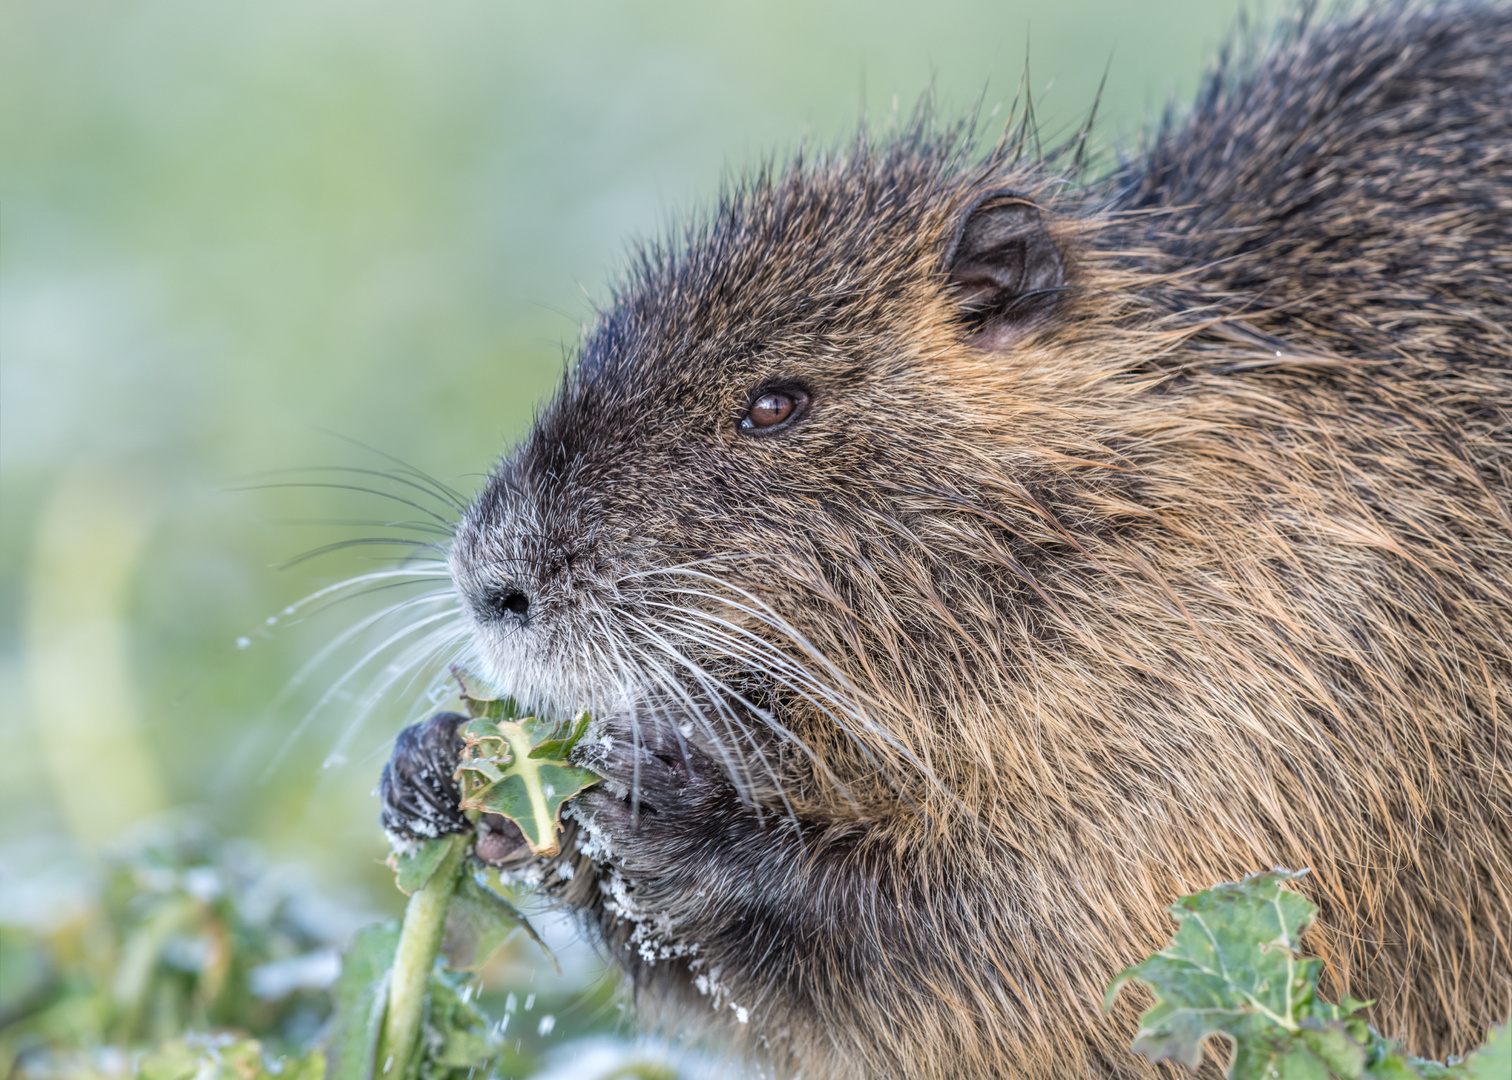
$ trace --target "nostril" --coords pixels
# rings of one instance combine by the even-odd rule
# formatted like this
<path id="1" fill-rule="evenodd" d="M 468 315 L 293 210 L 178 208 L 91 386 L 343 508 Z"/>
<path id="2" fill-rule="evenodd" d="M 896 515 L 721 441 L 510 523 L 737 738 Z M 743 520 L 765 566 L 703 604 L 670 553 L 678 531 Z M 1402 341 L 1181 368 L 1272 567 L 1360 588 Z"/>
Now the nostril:
<path id="1" fill-rule="evenodd" d="M 484 615 L 497 619 L 512 617 L 516 619 L 523 619 L 529 610 L 529 596 L 513 581 L 486 587 L 479 597 L 478 607 Z"/>

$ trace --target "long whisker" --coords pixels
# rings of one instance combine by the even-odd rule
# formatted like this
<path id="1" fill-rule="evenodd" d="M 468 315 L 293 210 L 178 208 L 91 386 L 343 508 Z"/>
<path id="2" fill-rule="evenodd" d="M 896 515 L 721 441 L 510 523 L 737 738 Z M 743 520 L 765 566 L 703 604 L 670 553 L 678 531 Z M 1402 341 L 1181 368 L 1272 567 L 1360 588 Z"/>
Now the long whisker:
<path id="1" fill-rule="evenodd" d="M 402 600 L 362 619 L 341 633 L 323 647 L 288 680 L 269 706 L 269 710 L 275 710 L 298 690 L 337 651 L 372 627 L 404 610 L 454 599 L 454 595 L 449 589 Z M 313 722 L 320 709 L 332 694 L 329 690 L 296 724 L 286 737 L 264 771 L 259 781 L 264 784 L 280 765 L 289 751 Z M 352 675 L 350 670 L 343 680 Z"/>
<path id="2" fill-rule="evenodd" d="M 396 464 L 409 475 L 425 483 L 460 513 L 465 511 L 468 500 L 465 496 L 441 481 L 411 464 L 393 455 L 344 434 L 326 429 L 322 429 L 327 434 Z"/>
<path id="3" fill-rule="evenodd" d="M 706 611 L 675 604 L 646 601 L 647 606 L 668 611 L 675 616 L 694 618 L 734 635 L 751 649 L 746 659 L 759 655 L 766 663 L 762 670 L 786 672 L 801 680 L 816 696 L 828 703 L 829 707 L 844 712 L 854 707 L 854 703 L 813 676 L 790 656 L 746 628 Z M 707 598 L 707 593 L 697 590 L 678 589 L 675 593 Z"/>
<path id="4" fill-rule="evenodd" d="M 270 471 L 252 475 L 247 479 L 315 473 L 335 473 L 378 478 L 402 485 L 436 500 L 458 514 L 465 512 L 467 503 L 454 493 L 450 496 L 408 476 L 380 470 L 348 466 L 301 466 Z"/>
<path id="5" fill-rule="evenodd" d="M 245 491 L 291 489 L 344 490 L 386 498 L 410 507 L 431 518 L 449 528 L 454 524 L 451 519 L 421 504 L 394 493 L 353 484 L 343 484 L 332 482 L 291 482 L 244 485 L 230 488 L 234 491 Z"/>
<path id="6" fill-rule="evenodd" d="M 270 521 L 278 525 L 368 528 L 389 528 L 420 532 L 450 539 L 454 534 L 454 530 L 431 522 L 373 519 L 317 518 L 275 518 Z"/>
<path id="7" fill-rule="evenodd" d="M 407 581 L 397 581 L 385 584 L 374 584 L 347 594 L 337 595 L 321 606 L 302 613 L 300 618 L 292 621 L 298 622 L 312 619 L 343 604 L 391 590 L 428 583 L 437 580 L 449 580 L 449 575 L 442 573 L 437 574 L 426 574 Z M 432 595 L 448 595 L 450 590 L 441 590 Z"/>
<path id="8" fill-rule="evenodd" d="M 414 580 L 429 578 L 450 577 L 445 571 L 414 570 L 401 569 L 399 570 L 375 571 L 345 579 L 308 594 L 285 609 L 285 615 L 291 615 L 311 604 L 334 594 L 378 581 L 391 581 L 398 578 Z"/>
<path id="9" fill-rule="evenodd" d="M 755 666 L 778 678 L 784 665 L 797 684 L 790 686 L 822 709 L 898 793 L 908 795 L 908 788 L 875 756 L 870 740 L 862 738 L 854 725 L 884 744 L 926 782 L 955 802 L 959 801 L 951 789 L 904 742 L 872 718 L 870 710 L 861 707 L 861 696 L 851 680 L 787 620 L 754 593 L 710 574 L 689 567 L 661 568 L 663 576 L 689 578 L 727 592 L 681 586 L 672 591 L 732 610 L 736 616 L 754 620 L 794 646 L 824 677 L 824 681 L 751 631 L 699 607 L 682 609 L 682 613 L 717 622 L 728 632 L 735 633 L 751 647 L 759 650 Z M 657 570 L 628 575 L 643 579 L 655 576 Z M 838 695 L 831 687 L 845 687 L 846 696 Z"/>
<path id="10" fill-rule="evenodd" d="M 329 610 L 363 597 L 394 589 L 400 589 L 418 585 L 425 585 L 438 580 L 449 580 L 449 575 L 443 571 L 417 571 L 384 572 L 354 577 L 337 583 L 288 606 L 276 620 L 286 625 L 310 620 Z M 450 590 L 440 590 L 431 595 L 448 595 Z M 310 602 L 322 601 L 318 606 L 309 607 Z M 382 581 L 393 575 L 397 580 Z"/>
<path id="11" fill-rule="evenodd" d="M 679 636 L 718 651 L 750 670 L 758 672 L 796 694 L 843 730 L 850 731 L 844 714 L 852 710 L 837 708 L 840 699 L 827 688 L 811 679 L 783 653 L 763 643 L 753 647 L 750 640 L 741 641 L 726 634 L 696 613 L 675 610 L 667 617 L 669 629 L 677 627 Z M 761 709 L 760 713 L 769 726 L 780 735 L 790 738 L 807 752 L 808 747 L 774 717 L 769 710 Z M 853 739 L 874 766 L 881 767 L 868 747 Z"/>
<path id="12" fill-rule="evenodd" d="M 801 737 L 777 720 L 771 711 L 760 706 L 702 665 L 696 663 L 668 642 L 668 652 L 693 675 L 710 695 L 712 703 L 728 716 L 728 721 L 738 725 L 745 740 L 751 744 L 780 797 L 791 821 L 797 827 L 798 819 L 783 789 L 781 779 L 753 739 L 749 730 L 729 706 L 726 699 L 747 708 L 781 739 L 790 743 L 813 762 L 845 798 L 850 799 L 848 791 L 826 764 Z M 681 630 L 669 624 L 668 631 L 699 645 L 708 646 L 713 644 L 708 635 Z M 641 631 L 650 632 L 642 622 Z"/>
<path id="13" fill-rule="evenodd" d="M 635 627 L 661 649 L 667 657 L 690 674 L 707 690 L 711 690 L 710 701 L 724 719 L 727 735 L 733 736 L 730 725 L 739 728 L 742 739 L 751 745 L 759 761 L 771 779 L 790 816 L 796 824 L 797 819 L 783 791 L 781 779 L 765 755 L 761 754 L 749 731 L 724 699 L 705 671 L 689 659 L 641 620 L 633 619 Z M 707 721 L 707 717 L 675 679 L 666 686 L 682 700 L 692 717 Z M 731 776 L 739 778 L 745 775 L 745 762 L 740 762 L 741 769 L 734 768 L 737 763 L 721 752 Z M 716 746 L 722 749 L 722 745 L 716 738 Z M 738 698 L 742 703 L 749 705 L 743 698 Z"/>
<path id="14" fill-rule="evenodd" d="M 848 702 L 823 684 L 813 679 L 785 653 L 745 629 L 697 610 L 649 601 L 647 606 L 667 611 L 669 624 L 685 627 L 679 634 L 692 641 L 722 646 L 724 653 L 744 666 L 776 679 L 799 694 L 837 724 L 844 724 L 843 713 Z"/>
<path id="15" fill-rule="evenodd" d="M 679 590 L 684 593 L 731 607 L 739 613 L 755 618 L 796 646 L 807 656 L 823 667 L 829 676 L 843 683 L 851 681 L 836 666 L 799 631 L 753 593 L 707 574 L 688 569 L 668 572 L 694 578 L 727 589 L 737 597 L 746 601 L 749 607 L 743 606 L 728 596 L 709 591 L 690 589 Z M 868 732 L 882 739 L 915 766 L 928 773 L 927 769 L 900 740 L 865 717 L 860 716 Z"/>
<path id="16" fill-rule="evenodd" d="M 310 711 L 310 715 L 316 715 L 334 699 L 342 695 L 345 686 L 374 659 L 398 642 L 426 627 L 445 619 L 451 619 L 460 614 L 460 607 L 453 607 L 410 623 L 400 630 L 390 635 L 372 648 L 357 661 L 322 694 Z M 348 737 L 367 717 L 369 709 L 361 711 L 338 742 L 337 750 Z"/>
<path id="17" fill-rule="evenodd" d="M 651 567 L 625 573 L 616 578 L 616 584 L 655 577 L 680 570 L 694 568 L 699 566 L 761 560 L 764 556 L 742 553 L 723 553 L 716 555 L 708 555 L 681 563 Z M 649 549 L 658 545 L 646 545 Z"/>
<path id="18" fill-rule="evenodd" d="M 611 629 L 606 613 L 601 608 L 593 613 L 602 630 L 601 639 L 609 644 L 615 670 L 618 674 L 620 685 L 629 687 L 628 667 L 622 646 L 630 647 L 632 643 Z M 674 678 L 670 678 L 661 665 L 645 654 L 643 650 L 637 649 L 637 669 L 641 674 L 640 681 L 650 674 L 653 685 L 671 689 L 676 696 L 686 696 Z M 685 755 L 687 751 L 682 732 L 677 724 L 670 721 L 660 703 L 660 694 L 654 694 L 649 697 L 641 695 L 636 707 L 650 708 L 668 719 L 670 727 Z M 710 734 L 716 750 L 724 761 L 732 776 L 737 775 L 734 762 L 729 756 L 723 743 L 711 729 Z M 638 712 L 631 711 L 632 733 L 637 748 L 643 745 Z M 694 717 L 702 721 L 706 720 L 695 706 L 692 711 Z M 638 768 L 633 778 L 638 782 Z"/>
<path id="19" fill-rule="evenodd" d="M 388 691 L 408 676 L 411 685 L 432 657 L 450 652 L 466 635 L 465 625 L 459 620 L 451 624 L 439 627 L 412 644 L 387 666 L 384 677 L 369 686 L 356 701 L 353 718 L 331 748 L 323 765 L 328 767 L 344 760 L 346 748 Z M 452 610 L 422 621 L 407 629 L 405 635 L 431 622 L 457 615 L 460 610 Z M 443 680 L 444 676 L 432 675 L 432 681 Z M 375 748 L 373 755 L 381 752 Z"/>
<path id="20" fill-rule="evenodd" d="M 348 539 L 334 542 L 314 548 L 277 565 L 276 569 L 285 570 L 326 554 L 361 546 L 412 547 L 416 551 L 408 556 L 406 560 L 418 558 L 418 552 L 427 551 L 439 552 L 443 550 L 435 541 L 423 541 L 405 538 L 366 537 Z"/>
<path id="21" fill-rule="evenodd" d="M 762 671 L 801 696 L 837 724 L 875 766 L 881 767 L 868 747 L 851 730 L 845 716 L 858 712 L 856 703 L 839 694 L 783 652 L 745 628 L 700 609 L 648 601 L 651 607 L 688 620 L 681 636 L 713 648 L 723 638 L 726 646 L 722 651 L 744 665 Z M 803 652 L 818 660 L 835 675 L 840 674 L 807 642 L 757 598 L 745 590 L 734 589 L 753 606 L 742 605 L 728 597 L 702 590 L 681 588 L 675 591 L 735 607 L 740 614 L 752 617 L 801 646 Z M 737 554 L 696 559 L 685 563 L 628 573 L 617 580 L 621 583 L 688 572 L 696 566 L 737 561 L 750 557 Z M 723 684 L 729 692 L 761 715 L 777 734 L 792 741 L 813 758 L 812 749 L 776 721 L 768 710 L 762 710 Z M 689 574 L 701 581 L 730 585 L 706 574 Z M 712 637 L 710 622 L 727 633 Z M 729 633 L 739 639 L 739 645 L 728 637 Z"/>

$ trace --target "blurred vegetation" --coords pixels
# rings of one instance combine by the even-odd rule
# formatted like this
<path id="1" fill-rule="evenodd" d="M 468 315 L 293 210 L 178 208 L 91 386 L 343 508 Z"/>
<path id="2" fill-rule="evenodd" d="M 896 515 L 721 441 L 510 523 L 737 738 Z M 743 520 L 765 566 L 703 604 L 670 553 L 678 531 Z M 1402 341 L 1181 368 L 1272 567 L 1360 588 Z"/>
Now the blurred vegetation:
<path id="1" fill-rule="evenodd" d="M 277 569 L 302 553 L 349 539 L 430 536 L 383 524 L 449 518 L 445 492 L 422 493 L 386 453 L 469 493 L 549 391 L 631 236 L 653 232 L 711 200 L 721 178 L 772 154 L 847 137 L 861 115 L 879 129 L 928 90 L 947 116 L 1011 101 L 1025 66 L 1048 135 L 1079 125 L 1106 69 L 1100 128 L 1109 154 L 1171 97 L 1187 97 L 1238 2 L 1074 0 L 1053 7 L 1020 0 L 785 0 L 758 6 L 721 3 L 285 0 L 14 0 L 0 7 L 0 891 L 0 919 L 66 935 L 80 917 L 130 937 L 107 911 L 119 868 L 101 855 L 140 818 L 178 808 L 229 836 L 256 839 L 276 864 L 302 863 L 320 892 L 350 910 L 396 915 L 403 899 L 389 882 L 371 789 L 394 730 L 430 708 L 423 691 L 441 655 L 413 674 L 391 669 L 405 642 L 378 651 L 386 625 L 327 648 L 403 589 L 296 607 L 297 600 L 405 551 L 365 544 Z M 580 956 L 562 978 L 522 955 L 499 979 L 552 980 L 552 993 L 596 995 L 597 965 Z M 219 998 L 196 983 L 170 1009 L 213 1022 Z M 80 782 L 76 753 L 84 744 L 110 765 Z M 326 466 L 382 470 L 391 476 L 290 471 Z M 354 490 L 307 486 L 329 482 L 383 490 L 420 506 Z M 171 888 L 151 903 L 191 904 Z M 275 1027 L 252 1027 L 277 1047 Z"/>
<path id="2" fill-rule="evenodd" d="M 364 923 L 372 916 L 331 904 L 306 877 L 268 866 L 245 841 L 223 842 L 203 826 L 183 820 L 155 822 L 107 853 L 101 889 L 73 916 L 44 930 L 0 924 L 0 1076 L 26 1080 L 187 1079 L 208 1063 L 227 1080 L 264 1080 L 263 1073 L 293 1070 L 299 1080 L 323 1080 L 329 1055 L 331 1080 L 362 1080 L 369 1075 L 399 929 L 394 920 Z M 505 936 L 490 925 L 490 940 L 459 959 L 457 971 L 438 961 L 430 977 L 422 1035 L 423 1061 L 410 1080 L 465 1080 L 475 1073 L 505 1079 L 536 1075 L 558 1044 L 622 1027 L 613 980 L 585 978 L 583 971 L 537 982 L 534 965 L 552 963 L 525 935 Z M 658 1045 L 618 1040 L 603 1075 L 677 1077 L 698 1076 L 696 1061 L 680 1068 L 676 1054 Z M 476 894 L 489 890 L 468 879 Z"/>
<path id="3" fill-rule="evenodd" d="M 265 1038 L 273 1049 L 294 1051 L 315 1037 L 330 1010 L 327 991 L 339 967 L 338 948 L 352 928 L 322 912 L 309 892 L 268 872 L 245 845 L 220 846 L 204 829 L 186 827 L 156 834 L 128 854 L 108 860 L 102 890 L 84 910 L 40 936 L 0 924 L 0 950 L 6 960 L 0 982 L 0 1075 L 7 1075 L 17 1054 L 45 1048 L 59 1054 L 102 1046 L 147 1046 L 192 1030 L 239 1028 Z"/>

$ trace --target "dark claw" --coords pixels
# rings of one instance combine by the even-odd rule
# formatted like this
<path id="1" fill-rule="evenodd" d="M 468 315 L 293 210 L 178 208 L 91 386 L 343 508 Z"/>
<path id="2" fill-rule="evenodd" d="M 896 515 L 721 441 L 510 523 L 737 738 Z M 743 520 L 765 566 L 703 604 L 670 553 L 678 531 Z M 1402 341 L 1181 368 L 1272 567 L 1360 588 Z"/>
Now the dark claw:
<path id="1" fill-rule="evenodd" d="M 613 746 L 603 755 L 601 767 L 605 776 L 626 786 L 631 791 L 631 800 L 644 810 L 655 812 L 658 807 L 667 806 L 687 784 L 688 768 L 673 749 L 672 755 L 664 757 L 643 746 L 637 747 L 628 740 L 616 740 Z"/>
<path id="2" fill-rule="evenodd" d="M 638 807 L 602 788 L 595 788 L 576 796 L 574 813 L 577 819 L 585 823 L 592 831 L 618 837 L 637 834 L 643 819 L 641 813 L 651 814 L 648 807 L 643 806 Z"/>
<path id="3" fill-rule="evenodd" d="M 439 713 L 425 721 L 405 728 L 397 736 L 390 760 L 385 766 L 379 784 L 379 794 L 383 804 L 381 821 L 385 831 L 408 840 L 418 840 L 471 831 L 472 826 L 459 807 L 460 793 L 454 776 L 463 746 L 458 731 L 468 718 L 454 713 Z"/>

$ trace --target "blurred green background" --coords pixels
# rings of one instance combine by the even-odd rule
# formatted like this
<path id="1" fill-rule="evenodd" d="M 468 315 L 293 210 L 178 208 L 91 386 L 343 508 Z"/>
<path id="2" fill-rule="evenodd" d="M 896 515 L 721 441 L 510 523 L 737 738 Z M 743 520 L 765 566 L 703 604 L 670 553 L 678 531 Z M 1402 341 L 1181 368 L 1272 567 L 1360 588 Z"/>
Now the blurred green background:
<path id="1" fill-rule="evenodd" d="M 328 893 L 361 911 L 397 912 L 371 791 L 394 730 L 427 711 L 422 689 L 445 666 L 436 658 L 369 701 L 400 642 L 327 694 L 382 637 L 359 635 L 296 677 L 331 642 L 395 594 L 379 594 L 287 618 L 284 609 L 326 585 L 386 566 L 391 550 L 363 545 L 277 569 L 303 552 L 344 539 L 397 533 L 351 522 L 419 519 L 417 511 L 380 496 L 310 487 L 240 489 L 272 482 L 363 481 L 444 510 L 398 480 L 283 470 L 395 467 L 355 439 L 470 492 L 543 400 L 633 236 L 649 234 L 711 202 L 722 177 L 799 146 L 847 138 L 862 112 L 880 129 L 931 88 L 945 116 L 1011 102 L 1027 60 L 1046 137 L 1078 127 L 1106 70 L 1098 141 L 1111 157 L 1171 100 L 1185 99 L 1240 6 L 1229 0 L 1019 2 L 807 0 L 781 3 L 272 0 L 10 0 L 0 7 L 0 888 L 0 920 L 59 918 L 104 849 L 142 816 L 176 807 L 308 870 Z"/>

